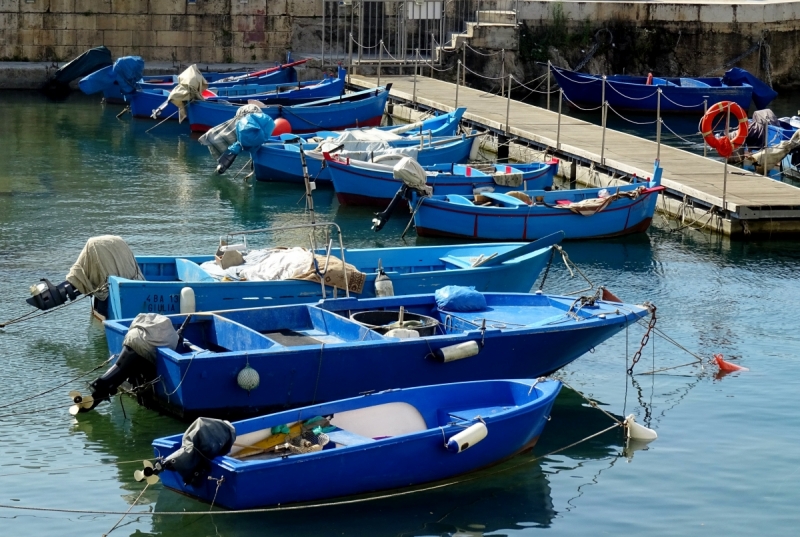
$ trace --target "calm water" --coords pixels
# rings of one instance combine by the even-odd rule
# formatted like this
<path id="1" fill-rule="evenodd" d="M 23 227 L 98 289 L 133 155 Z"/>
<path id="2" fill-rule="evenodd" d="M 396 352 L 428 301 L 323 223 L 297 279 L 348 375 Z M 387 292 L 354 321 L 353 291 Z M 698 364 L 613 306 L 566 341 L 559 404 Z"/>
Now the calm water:
<path id="1" fill-rule="evenodd" d="M 694 231 L 671 232 L 669 223 L 658 217 L 648 234 L 623 240 L 567 244 L 566 251 L 596 285 L 605 284 L 627 302 L 653 301 L 658 307 L 658 328 L 686 349 L 708 360 L 717 351 L 751 369 L 720 378 L 714 366 L 680 368 L 653 375 L 625 376 L 626 361 L 637 349 L 645 329 L 636 325 L 575 362 L 560 374 L 573 388 L 589 395 L 615 416 L 632 413 L 658 431 L 659 439 L 641 451 L 628 450 L 618 429 L 550 456 L 546 455 L 605 429 L 613 422 L 571 390 L 564 390 L 535 451 L 441 489 L 363 503 L 275 513 L 202 516 L 161 514 L 125 518 L 111 535 L 225 536 L 274 535 L 705 535 L 795 535 L 799 524 L 800 424 L 795 414 L 800 373 L 798 320 L 800 248 L 795 242 L 734 242 Z M 224 176 L 212 175 L 214 162 L 183 125 L 165 124 L 146 134 L 155 122 L 114 118 L 121 108 L 100 106 L 97 99 L 76 95 L 60 105 L 23 93 L 0 93 L 0 145 L 5 153 L 0 178 L 0 323 L 28 312 L 28 286 L 43 276 L 60 283 L 89 236 L 108 233 L 122 235 L 138 254 L 211 253 L 225 231 L 304 221 L 302 191 L 295 187 L 247 183 L 233 177 L 241 162 Z M 0 511 L 3 535 L 103 535 L 112 528 L 144 489 L 132 477 L 155 437 L 182 432 L 187 425 L 137 407 L 131 399 L 106 404 L 77 420 L 68 415 L 68 390 L 81 388 L 98 373 L 86 374 L 108 357 L 102 326 L 91 318 L 86 300 L 60 311 L 0 330 L 2 397 L 0 404 Z M 396 216 L 378 236 L 369 230 L 371 211 L 339 207 L 328 189 L 314 194 L 318 216 L 341 224 L 349 247 L 415 245 L 413 234 L 406 244 L 398 238 L 407 220 Z M 179 512 L 208 510 L 207 506 L 155 485 L 145 491 L 132 511 Z M 692 362 L 694 357 L 659 336 L 653 338 L 635 369 L 640 372 Z M 556 263 L 544 290 L 570 293 L 586 286 Z M 270 241 L 293 245 L 301 236 L 266 237 Z M 53 387 L 45 396 L 27 399 Z"/>

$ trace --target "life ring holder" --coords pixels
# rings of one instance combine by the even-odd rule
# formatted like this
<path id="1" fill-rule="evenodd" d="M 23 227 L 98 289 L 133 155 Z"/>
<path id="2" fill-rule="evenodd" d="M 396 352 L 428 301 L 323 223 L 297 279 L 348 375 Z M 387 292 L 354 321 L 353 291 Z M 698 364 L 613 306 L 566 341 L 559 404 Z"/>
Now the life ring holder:
<path id="1" fill-rule="evenodd" d="M 718 154 L 724 158 L 730 157 L 735 149 L 739 148 L 744 142 L 747 136 L 748 130 L 748 124 L 746 112 L 737 103 L 730 101 L 721 101 L 712 106 L 705 114 L 700 121 L 700 131 L 706 143 L 711 147 L 717 150 Z M 728 110 L 738 121 L 738 128 L 736 132 L 736 136 L 732 139 L 727 136 L 716 136 L 713 131 L 713 121 L 716 116 L 721 113 L 726 113 Z"/>

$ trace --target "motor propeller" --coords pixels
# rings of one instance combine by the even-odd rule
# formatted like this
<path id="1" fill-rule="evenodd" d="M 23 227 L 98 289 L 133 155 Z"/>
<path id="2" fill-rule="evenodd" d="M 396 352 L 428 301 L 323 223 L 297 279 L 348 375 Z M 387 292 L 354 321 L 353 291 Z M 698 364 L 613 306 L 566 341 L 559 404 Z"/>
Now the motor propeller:
<path id="1" fill-rule="evenodd" d="M 138 482 L 145 480 L 149 486 L 158 483 L 159 479 L 158 474 L 164 469 L 159 461 L 154 464 L 148 460 L 143 460 L 143 469 L 137 470 L 134 473 L 134 479 Z"/>
<path id="2" fill-rule="evenodd" d="M 80 391 L 74 390 L 69 392 L 69 396 L 72 400 L 74 404 L 69 409 L 69 413 L 74 416 L 83 411 L 87 411 L 92 409 L 94 405 L 94 398 L 90 395 L 83 396 Z"/>

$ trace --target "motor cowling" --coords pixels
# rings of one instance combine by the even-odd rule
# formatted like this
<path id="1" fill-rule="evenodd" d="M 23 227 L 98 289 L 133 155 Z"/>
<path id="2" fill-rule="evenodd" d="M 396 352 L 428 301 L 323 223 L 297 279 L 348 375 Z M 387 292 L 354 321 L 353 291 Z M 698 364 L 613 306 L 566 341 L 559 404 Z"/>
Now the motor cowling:
<path id="1" fill-rule="evenodd" d="M 40 282 L 31 286 L 30 290 L 32 296 L 25 301 L 40 310 L 47 310 L 65 303 L 76 298 L 82 293 L 72 285 L 69 281 L 65 281 L 57 285 L 52 284 L 48 279 L 42 278 Z"/>

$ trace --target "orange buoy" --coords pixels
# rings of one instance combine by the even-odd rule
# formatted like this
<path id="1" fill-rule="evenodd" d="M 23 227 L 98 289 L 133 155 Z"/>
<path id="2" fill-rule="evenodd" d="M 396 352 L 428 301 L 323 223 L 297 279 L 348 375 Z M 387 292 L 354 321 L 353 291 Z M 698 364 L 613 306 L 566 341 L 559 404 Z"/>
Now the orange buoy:
<path id="1" fill-rule="evenodd" d="M 272 134 L 273 136 L 277 136 L 283 134 L 288 134 L 292 131 L 290 122 L 284 118 L 278 118 L 273 121 L 275 125 Z"/>
<path id="2" fill-rule="evenodd" d="M 720 156 L 726 158 L 732 155 L 733 151 L 743 144 L 747 136 L 748 128 L 747 115 L 740 105 L 731 101 L 721 101 L 712 106 L 701 119 L 700 124 L 700 131 L 706 143 L 711 147 L 717 150 Z M 735 136 L 732 140 L 727 136 L 716 136 L 713 132 L 712 122 L 715 117 L 720 113 L 725 113 L 729 110 L 735 116 L 738 122 L 738 129 Z"/>
<path id="3" fill-rule="evenodd" d="M 653 85 L 653 75 L 650 71 L 647 76 L 646 83 L 646 85 Z"/>
<path id="4" fill-rule="evenodd" d="M 721 371 L 731 372 L 734 371 L 749 371 L 749 369 L 745 367 L 725 361 L 722 354 L 715 354 L 714 358 L 717 364 Z"/>

